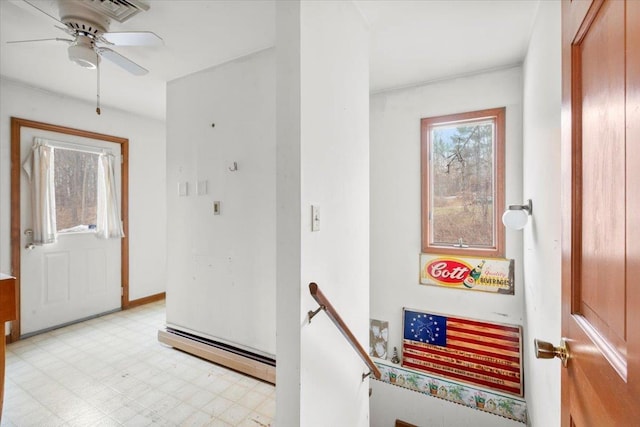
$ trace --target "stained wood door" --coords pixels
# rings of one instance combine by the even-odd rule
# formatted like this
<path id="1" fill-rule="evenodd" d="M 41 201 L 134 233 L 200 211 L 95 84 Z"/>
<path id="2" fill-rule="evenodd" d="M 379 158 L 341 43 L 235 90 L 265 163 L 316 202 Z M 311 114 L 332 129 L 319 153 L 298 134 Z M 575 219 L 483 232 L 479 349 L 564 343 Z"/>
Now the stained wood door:
<path id="1" fill-rule="evenodd" d="M 634 426 L 640 423 L 640 270 L 640 0 L 565 0 L 562 7 L 563 96 L 562 119 L 563 236 L 562 241 L 563 335 L 568 338 L 570 357 L 567 369 L 562 369 L 562 426 Z"/>

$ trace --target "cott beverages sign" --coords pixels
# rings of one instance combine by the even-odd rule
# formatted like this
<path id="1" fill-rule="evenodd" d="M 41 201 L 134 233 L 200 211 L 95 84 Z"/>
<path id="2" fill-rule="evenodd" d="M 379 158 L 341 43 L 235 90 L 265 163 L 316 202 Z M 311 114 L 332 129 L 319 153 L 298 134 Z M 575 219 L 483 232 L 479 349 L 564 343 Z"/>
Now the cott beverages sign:
<path id="1" fill-rule="evenodd" d="M 421 253 L 420 260 L 420 283 L 423 284 L 491 292 L 496 292 L 508 294 L 513 294 L 513 260 L 498 258 L 487 259 L 462 257 L 440 257 Z"/>
<path id="2" fill-rule="evenodd" d="M 449 284 L 457 284 L 463 282 L 468 277 L 471 270 L 469 264 L 454 260 L 440 259 L 436 259 L 427 264 L 425 268 L 428 276 L 437 281 Z"/>

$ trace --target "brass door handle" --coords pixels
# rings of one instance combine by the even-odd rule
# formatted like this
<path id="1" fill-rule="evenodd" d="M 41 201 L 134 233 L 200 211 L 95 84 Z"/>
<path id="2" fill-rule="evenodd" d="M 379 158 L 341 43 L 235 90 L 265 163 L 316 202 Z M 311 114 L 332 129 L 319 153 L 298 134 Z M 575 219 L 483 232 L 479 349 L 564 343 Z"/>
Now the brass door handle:
<path id="1" fill-rule="evenodd" d="M 555 357 L 561 359 L 563 367 L 567 368 L 567 364 L 569 359 L 569 350 L 566 338 L 562 338 L 561 341 L 560 346 L 553 346 L 551 343 L 537 339 L 534 339 L 535 350 L 535 354 L 536 358 L 541 359 L 551 359 Z"/>

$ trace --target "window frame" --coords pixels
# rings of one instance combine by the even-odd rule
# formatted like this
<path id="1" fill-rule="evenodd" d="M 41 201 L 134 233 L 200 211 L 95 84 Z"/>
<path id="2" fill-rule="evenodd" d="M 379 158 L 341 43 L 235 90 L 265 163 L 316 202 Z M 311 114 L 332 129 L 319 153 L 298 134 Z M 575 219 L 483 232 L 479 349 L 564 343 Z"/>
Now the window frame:
<path id="1" fill-rule="evenodd" d="M 505 232 L 500 220 L 505 204 L 505 125 L 506 107 L 487 109 L 425 118 L 421 119 L 421 237 L 421 253 L 434 253 L 448 255 L 482 257 L 505 257 Z M 476 121 L 490 119 L 495 121 L 494 160 L 493 170 L 495 183 L 493 196 L 494 204 L 493 226 L 494 230 L 494 244 L 491 248 L 474 246 L 464 247 L 458 247 L 451 245 L 440 245 L 431 243 L 431 224 L 429 212 L 430 205 L 429 156 L 431 141 L 431 128 L 440 125 Z"/>

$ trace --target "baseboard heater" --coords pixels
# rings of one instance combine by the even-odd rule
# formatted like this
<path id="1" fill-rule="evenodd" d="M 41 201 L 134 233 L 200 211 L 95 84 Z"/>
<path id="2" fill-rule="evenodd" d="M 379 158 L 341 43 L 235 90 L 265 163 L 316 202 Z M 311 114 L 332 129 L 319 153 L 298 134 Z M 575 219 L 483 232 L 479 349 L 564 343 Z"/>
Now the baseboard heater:
<path id="1" fill-rule="evenodd" d="M 158 330 L 158 341 L 180 350 L 204 359 L 224 366 L 270 383 L 275 384 L 276 366 L 275 360 L 223 343 L 171 328 L 167 327 L 166 330 Z"/>

